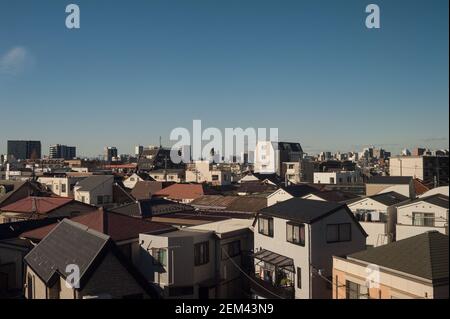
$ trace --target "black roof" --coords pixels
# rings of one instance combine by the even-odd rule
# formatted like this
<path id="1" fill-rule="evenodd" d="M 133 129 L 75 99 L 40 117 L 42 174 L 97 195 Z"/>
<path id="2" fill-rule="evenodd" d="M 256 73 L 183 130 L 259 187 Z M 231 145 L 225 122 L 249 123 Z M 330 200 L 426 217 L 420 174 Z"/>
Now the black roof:
<path id="1" fill-rule="evenodd" d="M 28 231 L 45 226 L 54 223 L 59 219 L 55 218 L 44 218 L 42 219 L 36 219 L 0 224 L 0 240 L 2 239 L 13 238 L 17 237 L 24 232 Z"/>
<path id="2" fill-rule="evenodd" d="M 47 286 L 52 286 L 59 276 L 66 278 L 66 268 L 68 264 L 75 264 L 79 267 L 80 273 L 80 289 L 83 289 L 90 277 L 109 251 L 113 253 L 124 268 L 151 297 L 157 298 L 158 294 L 152 285 L 147 282 L 142 275 L 135 267 L 120 251 L 114 242 L 109 236 L 67 219 L 63 219 L 34 249 L 23 258 L 27 265 L 45 282 Z"/>
<path id="3" fill-rule="evenodd" d="M 309 194 L 320 192 L 320 187 L 314 186 L 307 184 L 300 184 L 296 185 L 292 185 L 285 187 L 282 188 L 291 195 L 295 197 L 302 197 Z"/>
<path id="4" fill-rule="evenodd" d="M 102 233 L 98 232 L 78 223 L 73 222 L 65 218 L 24 258 L 26 262 L 41 279 L 48 285 L 55 273 L 66 274 L 66 268 L 68 263 L 78 265 L 80 272 L 80 279 L 83 277 L 92 263 L 97 257 L 109 241 L 110 237 Z"/>
<path id="5" fill-rule="evenodd" d="M 299 152 L 303 152 L 303 150 L 300 144 L 301 143 L 285 142 L 278 142 L 278 149 L 282 151 L 286 150 L 287 151 Z"/>
<path id="6" fill-rule="evenodd" d="M 401 184 L 410 184 L 411 180 L 413 179 L 412 177 L 404 176 L 372 176 L 374 177 L 370 177 L 366 184 L 394 184 L 392 185 Z"/>
<path id="7" fill-rule="evenodd" d="M 114 208 L 110 209 L 111 211 L 130 216 L 142 218 L 146 218 L 159 215 L 194 210 L 192 206 L 184 204 L 171 201 L 161 198 L 154 197 L 150 199 L 142 200 L 138 200 L 134 202 L 130 203 Z"/>
<path id="8" fill-rule="evenodd" d="M 416 276 L 434 281 L 448 280 L 449 274 L 449 237 L 436 231 L 431 231 L 395 242 L 349 255 L 347 259 L 352 259 L 359 260 Z"/>
<path id="9" fill-rule="evenodd" d="M 312 223 L 342 208 L 346 208 L 346 205 L 332 202 L 309 200 L 298 198 L 293 198 L 260 210 L 261 214 L 304 223 Z"/>
<path id="10" fill-rule="evenodd" d="M 409 199 L 409 198 L 401 194 L 391 191 L 393 192 L 388 192 L 374 195 L 369 197 L 370 198 L 387 206 L 391 206 L 405 201 Z"/>
<path id="11" fill-rule="evenodd" d="M 407 205 L 419 202 L 425 202 L 444 208 L 449 208 L 449 197 L 445 195 L 441 194 L 435 194 L 428 196 L 415 199 L 404 204 Z"/>

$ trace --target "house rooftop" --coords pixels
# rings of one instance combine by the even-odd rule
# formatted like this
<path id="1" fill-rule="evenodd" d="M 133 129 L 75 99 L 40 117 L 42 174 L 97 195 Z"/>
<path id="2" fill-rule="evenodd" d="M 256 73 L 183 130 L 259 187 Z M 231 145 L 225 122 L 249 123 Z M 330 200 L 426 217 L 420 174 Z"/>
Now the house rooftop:
<path id="1" fill-rule="evenodd" d="M 82 180 L 77 182 L 76 187 L 80 186 L 79 190 L 82 191 L 90 191 L 97 188 L 98 187 L 104 183 L 110 180 L 114 181 L 114 176 L 112 175 L 92 175 Z"/>
<path id="2" fill-rule="evenodd" d="M 174 227 L 161 223 L 156 223 L 108 211 L 101 208 L 97 210 L 71 219 L 73 221 L 88 227 L 111 237 L 115 242 L 120 241 L 137 238 L 139 237 L 139 233 L 158 233 L 175 230 Z M 20 237 L 28 238 L 34 240 L 41 240 L 51 232 L 57 225 L 57 223 L 46 226 L 22 233 Z"/>
<path id="3" fill-rule="evenodd" d="M 217 234 L 224 234 L 238 231 L 248 229 L 252 226 L 253 221 L 249 219 L 230 219 L 226 220 L 220 221 L 189 227 L 188 229 L 192 230 L 196 230 L 213 231 Z"/>
<path id="4" fill-rule="evenodd" d="M 263 215 L 266 215 L 309 224 L 326 216 L 346 207 L 346 205 L 342 204 L 324 201 L 309 200 L 298 198 L 293 198 L 260 210 Z"/>
<path id="5" fill-rule="evenodd" d="M 17 201 L 13 203 L 2 207 L 0 211 L 7 212 L 22 213 L 44 215 L 49 213 L 54 210 L 74 201 L 72 198 L 60 197 L 38 197 L 30 196 L 23 199 Z"/>
<path id="6" fill-rule="evenodd" d="M 432 231 L 385 245 L 352 254 L 347 257 L 350 260 L 362 261 L 404 273 L 434 281 L 448 280 L 449 274 L 449 237 L 436 231 Z"/>
<path id="7" fill-rule="evenodd" d="M 158 196 L 165 197 L 176 200 L 191 199 L 195 199 L 203 195 L 204 195 L 203 186 L 202 184 L 174 184 L 158 191 L 153 195 Z"/>
<path id="8" fill-rule="evenodd" d="M 397 206 L 399 207 L 412 204 L 415 203 L 424 202 L 444 208 L 448 209 L 449 207 L 449 197 L 441 194 L 433 194 L 435 195 L 425 196 L 427 197 L 422 197 L 403 203 Z"/>

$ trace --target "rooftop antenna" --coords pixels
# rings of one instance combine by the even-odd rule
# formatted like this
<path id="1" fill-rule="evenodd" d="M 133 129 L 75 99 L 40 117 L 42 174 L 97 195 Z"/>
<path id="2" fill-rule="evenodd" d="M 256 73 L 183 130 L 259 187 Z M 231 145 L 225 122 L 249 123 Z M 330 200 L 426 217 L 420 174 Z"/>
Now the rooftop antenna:
<path id="1" fill-rule="evenodd" d="M 160 148 L 162 148 L 162 138 L 160 135 L 159 140 Z"/>

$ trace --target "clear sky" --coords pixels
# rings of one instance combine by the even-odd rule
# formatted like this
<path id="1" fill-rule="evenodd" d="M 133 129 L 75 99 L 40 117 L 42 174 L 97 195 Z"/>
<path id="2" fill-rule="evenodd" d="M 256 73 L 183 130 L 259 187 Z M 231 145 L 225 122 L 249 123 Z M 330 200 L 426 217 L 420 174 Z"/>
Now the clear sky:
<path id="1" fill-rule="evenodd" d="M 170 131 L 177 126 L 192 128 L 192 119 L 202 119 L 204 127 L 278 127 L 281 139 L 300 142 L 308 152 L 360 150 L 365 145 L 381 145 L 397 154 L 402 147 L 427 146 L 433 148 L 449 148 L 449 85 L 448 0 L 154 0 L 86 0 L 58 1 L 0 0 L 0 153 L 6 153 L 6 139 L 37 139 L 42 141 L 44 154 L 48 154 L 48 145 L 57 143 L 77 146 L 79 155 L 98 155 L 106 144 L 117 146 L 120 153 L 131 153 L 135 144 L 158 144 L 159 136 L 168 144 Z M 65 27 L 65 7 L 70 3 L 79 4 L 81 11 L 81 30 L 70 30 Z M 365 28 L 365 7 L 372 2 L 381 7 L 381 30 Z"/>

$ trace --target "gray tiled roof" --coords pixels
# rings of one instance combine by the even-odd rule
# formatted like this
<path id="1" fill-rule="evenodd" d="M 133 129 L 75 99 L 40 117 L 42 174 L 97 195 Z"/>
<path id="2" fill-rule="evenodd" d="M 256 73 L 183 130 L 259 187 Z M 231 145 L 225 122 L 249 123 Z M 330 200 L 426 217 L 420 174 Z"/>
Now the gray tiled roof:
<path id="1" fill-rule="evenodd" d="M 114 176 L 112 175 L 94 175 L 86 178 L 78 182 L 76 185 L 81 187 L 80 190 L 83 191 L 88 191 L 92 190 L 96 188 L 107 181 L 111 179 L 113 182 Z"/>
<path id="2" fill-rule="evenodd" d="M 312 200 L 308 200 L 299 198 L 293 198 L 260 210 L 262 214 L 299 222 L 304 223 L 311 223 L 321 218 L 342 208 L 346 208 L 346 205 L 332 202 Z"/>
<path id="3" fill-rule="evenodd" d="M 419 202 L 424 202 L 448 209 L 449 207 L 449 197 L 445 195 L 439 194 L 436 194 L 428 196 L 419 198 L 405 203 L 404 205 L 408 205 L 411 204 Z M 398 206 L 400 207 L 403 206 L 403 204 Z"/>
<path id="4" fill-rule="evenodd" d="M 110 237 L 106 235 L 88 228 L 85 226 L 66 219 L 64 219 L 24 258 L 26 262 L 41 279 L 48 284 L 55 273 L 66 274 L 66 268 L 68 264 L 77 264 L 80 270 L 80 281 L 93 262 L 109 241 Z"/>
<path id="5" fill-rule="evenodd" d="M 390 244 L 370 249 L 349 255 L 347 259 L 359 260 L 377 265 L 430 280 L 448 280 L 449 272 L 449 237 L 436 231 L 425 233 L 398 241 Z"/>

